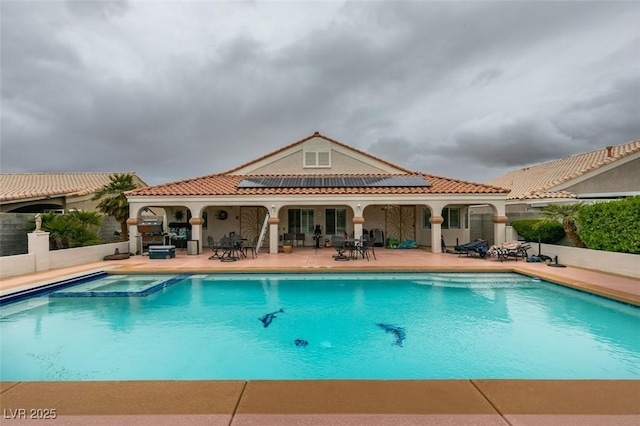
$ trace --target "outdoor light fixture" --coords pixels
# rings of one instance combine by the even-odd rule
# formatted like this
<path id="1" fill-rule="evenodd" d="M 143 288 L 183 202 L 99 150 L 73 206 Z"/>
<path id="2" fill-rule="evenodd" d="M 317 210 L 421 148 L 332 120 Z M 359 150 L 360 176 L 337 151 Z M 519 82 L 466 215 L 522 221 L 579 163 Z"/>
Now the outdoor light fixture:
<path id="1" fill-rule="evenodd" d="M 271 210 L 272 214 L 275 214 L 275 206 L 273 203 L 271 206 Z"/>

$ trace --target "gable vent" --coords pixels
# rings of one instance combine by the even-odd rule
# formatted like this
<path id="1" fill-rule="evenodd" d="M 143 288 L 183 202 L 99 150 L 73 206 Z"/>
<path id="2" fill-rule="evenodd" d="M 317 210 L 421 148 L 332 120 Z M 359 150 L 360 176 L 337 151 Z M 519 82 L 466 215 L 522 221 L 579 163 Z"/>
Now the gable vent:
<path id="1" fill-rule="evenodd" d="M 330 155 L 330 151 L 304 151 L 304 167 L 331 167 Z"/>

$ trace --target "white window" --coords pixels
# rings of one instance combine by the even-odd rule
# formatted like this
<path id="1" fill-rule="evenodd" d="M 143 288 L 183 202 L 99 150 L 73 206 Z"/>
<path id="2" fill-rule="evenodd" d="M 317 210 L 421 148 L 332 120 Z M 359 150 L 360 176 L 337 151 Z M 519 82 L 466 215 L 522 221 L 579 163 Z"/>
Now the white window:
<path id="1" fill-rule="evenodd" d="M 340 235 L 340 236 L 346 232 L 346 209 L 325 209 L 325 231 L 326 235 Z"/>
<path id="2" fill-rule="evenodd" d="M 314 209 L 288 209 L 288 231 L 291 233 L 301 233 L 312 234 L 314 229 L 315 224 L 314 219 Z"/>
<path id="3" fill-rule="evenodd" d="M 441 229 L 461 229 L 461 224 L 460 220 L 461 214 L 461 208 L 451 208 L 445 207 L 442 212 L 442 216 L 444 221 L 441 226 Z M 431 217 L 431 213 L 429 209 L 422 209 L 422 229 L 431 229 L 431 223 L 428 221 Z"/>

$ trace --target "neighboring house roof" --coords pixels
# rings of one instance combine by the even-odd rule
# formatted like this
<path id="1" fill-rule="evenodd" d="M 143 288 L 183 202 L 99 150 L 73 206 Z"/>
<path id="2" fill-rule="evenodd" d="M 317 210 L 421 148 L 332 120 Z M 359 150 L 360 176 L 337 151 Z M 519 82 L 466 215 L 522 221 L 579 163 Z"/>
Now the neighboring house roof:
<path id="1" fill-rule="evenodd" d="M 29 199 L 43 197 L 77 197 L 91 194 L 97 192 L 110 182 L 113 175 L 123 173 L 105 172 L 92 172 L 90 173 L 30 173 L 0 174 L 0 202 L 10 202 L 25 201 Z M 132 172 L 124 172 L 134 176 L 134 179 L 146 184 Z"/>
<path id="2" fill-rule="evenodd" d="M 622 144 L 603 148 L 589 152 L 575 155 L 541 164 L 512 171 L 488 182 L 488 184 L 511 189 L 511 191 L 506 200 L 548 199 L 559 198 L 576 198 L 575 194 L 561 189 L 571 181 L 591 173 L 596 173 L 602 168 L 629 156 L 640 152 L 640 139 Z"/>
<path id="3" fill-rule="evenodd" d="M 494 186 L 452 179 L 411 171 L 324 136 L 317 132 L 312 135 L 285 146 L 251 161 L 222 173 L 205 176 L 137 189 L 127 193 L 128 196 L 220 196 L 243 195 L 322 195 L 345 194 L 503 194 L 509 192 L 506 189 Z M 417 187 L 413 186 L 381 187 L 290 187 L 244 188 L 237 186 L 245 179 L 257 179 L 274 175 L 254 174 L 246 171 L 255 169 L 255 165 L 271 158 L 276 158 L 280 155 L 313 138 L 321 138 L 358 156 L 363 156 L 372 163 L 384 164 L 386 169 L 395 170 L 395 173 L 385 173 L 365 174 L 361 173 L 347 174 L 322 174 L 323 177 L 402 177 L 417 176 L 425 178 L 430 186 Z M 293 174 L 277 174 L 281 177 L 317 177 L 318 173 L 306 172 Z"/>

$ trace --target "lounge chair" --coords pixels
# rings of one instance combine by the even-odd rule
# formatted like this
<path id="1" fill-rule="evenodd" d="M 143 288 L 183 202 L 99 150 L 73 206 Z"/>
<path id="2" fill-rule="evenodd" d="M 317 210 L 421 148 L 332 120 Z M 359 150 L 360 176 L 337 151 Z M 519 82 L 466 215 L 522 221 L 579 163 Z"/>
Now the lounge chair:
<path id="1" fill-rule="evenodd" d="M 527 251 L 530 247 L 529 244 L 516 241 L 512 241 L 510 242 L 506 242 L 499 245 L 493 245 L 489 250 L 488 254 L 493 257 L 497 257 L 498 260 L 502 262 L 510 258 L 515 258 L 516 262 L 519 258 L 525 261 L 528 257 Z"/>
<path id="2" fill-rule="evenodd" d="M 470 257 L 477 256 L 483 259 L 487 257 L 489 249 L 487 242 L 483 240 L 480 240 L 472 242 L 466 244 L 460 245 L 454 247 L 455 251 L 459 256 L 466 255 Z"/>

